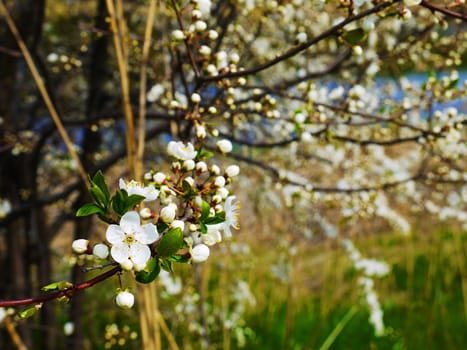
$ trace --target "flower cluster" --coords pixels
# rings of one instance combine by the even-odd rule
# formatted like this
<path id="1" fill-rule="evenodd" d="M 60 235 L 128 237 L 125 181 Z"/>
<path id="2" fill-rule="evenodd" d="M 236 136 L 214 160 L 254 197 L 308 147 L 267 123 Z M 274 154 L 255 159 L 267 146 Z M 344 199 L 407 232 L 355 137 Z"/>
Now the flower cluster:
<path id="1" fill-rule="evenodd" d="M 363 258 L 350 240 L 344 240 L 343 244 L 356 270 L 360 271 L 363 274 L 358 278 L 358 283 L 361 288 L 363 294 L 367 305 L 368 305 L 370 313 L 369 321 L 374 327 L 375 336 L 384 336 L 385 330 L 383 319 L 383 312 L 376 293 L 374 289 L 374 282 L 373 278 L 386 276 L 389 272 L 389 267 L 385 262 Z"/>
<path id="2" fill-rule="evenodd" d="M 144 183 L 119 179 L 119 189 L 112 198 L 101 172 L 92 179 L 90 192 L 95 201 L 82 207 L 76 215 L 80 216 L 98 214 L 101 219 L 109 224 L 106 231 L 106 242 L 91 246 L 88 240 L 78 239 L 73 242 L 72 247 L 77 254 L 92 254 L 100 260 L 112 259 L 111 264 L 119 264 L 123 270 L 133 271 L 138 282 L 145 283 L 152 282 L 162 269 L 171 272 L 173 263 L 197 263 L 206 261 L 210 254 L 210 247 L 232 236 L 231 228 L 239 229 L 239 211 L 238 202 L 229 189 L 232 179 L 239 174 L 240 168 L 234 164 L 222 168 L 216 164 L 209 164 L 208 159 L 213 153 L 189 143 L 170 141 L 166 151 L 174 160 L 171 165 L 171 172 L 149 171 L 144 176 Z M 128 308 L 133 305 L 132 293 L 126 291 L 119 291 L 116 301 L 117 305 Z M 218 150 L 224 154 L 232 151 L 232 144 L 227 140 L 219 140 L 217 144 Z"/>

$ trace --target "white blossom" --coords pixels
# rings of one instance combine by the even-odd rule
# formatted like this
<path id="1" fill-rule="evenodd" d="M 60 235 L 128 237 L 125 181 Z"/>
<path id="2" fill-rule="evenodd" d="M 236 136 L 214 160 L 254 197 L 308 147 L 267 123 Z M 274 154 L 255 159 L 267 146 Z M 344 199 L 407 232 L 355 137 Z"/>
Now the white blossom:
<path id="1" fill-rule="evenodd" d="M 156 241 L 159 237 L 156 226 L 151 223 L 140 225 L 140 217 L 136 211 L 129 211 L 122 216 L 119 225 L 112 224 L 107 228 L 106 235 L 106 239 L 112 246 L 110 254 L 115 261 L 121 264 L 124 263 L 128 265 L 128 260 L 131 261 L 135 270 L 143 270 L 152 254 L 148 245 Z"/>
<path id="2" fill-rule="evenodd" d="M 135 195 L 133 194 L 144 196 L 145 198 L 142 202 L 148 202 L 157 199 L 159 192 L 153 185 L 145 186 L 137 181 L 133 180 L 126 182 L 122 179 L 119 179 L 119 185 L 120 189 L 124 190 L 130 195 Z"/>
<path id="3" fill-rule="evenodd" d="M 176 142 L 177 141 L 170 141 L 167 147 L 167 152 L 169 155 L 174 157 L 180 160 L 186 160 L 193 159 L 197 156 L 197 151 L 195 150 L 193 145 L 189 142 L 186 144 L 180 141 Z"/>
<path id="4" fill-rule="evenodd" d="M 127 291 L 122 291 L 117 294 L 116 299 L 116 304 L 120 307 L 125 309 L 129 309 L 133 307 L 134 303 L 134 295 L 131 293 Z"/>

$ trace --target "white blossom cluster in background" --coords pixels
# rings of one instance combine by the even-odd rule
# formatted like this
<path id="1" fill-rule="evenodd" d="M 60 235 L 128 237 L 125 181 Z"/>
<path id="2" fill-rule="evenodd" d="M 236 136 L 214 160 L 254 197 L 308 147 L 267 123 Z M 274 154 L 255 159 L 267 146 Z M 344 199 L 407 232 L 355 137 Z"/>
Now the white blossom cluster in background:
<path id="1" fill-rule="evenodd" d="M 206 261 L 210 254 L 210 247 L 232 236 L 231 229 L 239 229 L 239 211 L 238 202 L 229 189 L 231 183 L 234 177 L 238 176 L 240 169 L 234 164 L 222 168 L 201 155 L 202 149 L 197 149 L 190 143 L 170 141 L 167 147 L 167 152 L 174 160 L 171 165 L 171 173 L 152 171 L 144 174 L 145 184 L 133 180 L 127 181 L 119 179 L 119 188 L 128 196 L 141 196 L 143 205 L 139 210 L 131 209 L 122 214 L 118 223 L 111 223 L 106 229 L 106 242 L 96 244 L 91 247 L 87 239 L 77 239 L 72 244 L 73 250 L 79 254 L 93 254 L 97 259 L 114 261 L 120 265 L 123 270 L 150 273 L 160 267 L 171 270 L 170 265 L 174 262 L 189 262 L 198 263 Z M 116 304 L 124 308 L 131 308 L 134 303 L 134 295 L 125 289 L 117 294 Z M 232 143 L 224 139 L 217 142 L 217 148 L 222 153 L 232 152 Z"/>
<path id="2" fill-rule="evenodd" d="M 385 328 L 383 318 L 383 311 L 379 302 L 378 297 L 374 288 L 374 279 L 386 276 L 390 270 L 389 266 L 385 262 L 372 259 L 363 258 L 360 253 L 349 239 L 345 239 L 343 245 L 354 267 L 361 275 L 358 279 L 358 284 L 361 288 L 362 294 L 369 309 L 370 314 L 369 321 L 374 327 L 375 336 L 379 337 L 385 335 Z"/>
<path id="3" fill-rule="evenodd" d="M 0 219 L 3 218 L 4 218 L 12 211 L 12 207 L 10 201 L 7 199 L 0 198 Z"/>

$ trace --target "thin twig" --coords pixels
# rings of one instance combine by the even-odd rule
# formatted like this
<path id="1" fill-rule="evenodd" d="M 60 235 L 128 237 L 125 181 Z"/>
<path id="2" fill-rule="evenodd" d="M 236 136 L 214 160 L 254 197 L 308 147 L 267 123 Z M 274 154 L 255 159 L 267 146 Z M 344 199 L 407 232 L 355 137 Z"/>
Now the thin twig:
<path id="1" fill-rule="evenodd" d="M 116 266 L 110 270 L 103 273 L 87 281 L 81 283 L 75 286 L 62 290 L 47 293 L 39 296 L 20 299 L 14 300 L 0 300 L 0 307 L 12 307 L 42 303 L 61 298 L 62 297 L 66 297 L 71 298 L 74 293 L 77 292 L 82 291 L 122 271 L 121 266 Z"/>

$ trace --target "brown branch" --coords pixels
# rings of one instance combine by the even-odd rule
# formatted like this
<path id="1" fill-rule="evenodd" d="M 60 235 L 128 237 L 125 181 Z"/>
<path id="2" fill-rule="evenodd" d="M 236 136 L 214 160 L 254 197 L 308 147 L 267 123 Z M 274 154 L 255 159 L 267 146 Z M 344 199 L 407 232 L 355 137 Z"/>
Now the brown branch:
<path id="1" fill-rule="evenodd" d="M 459 19 L 465 22 L 467 21 L 467 15 L 462 13 L 451 10 L 448 8 L 437 5 L 425 0 L 423 0 L 420 5 L 429 9 L 435 12 L 439 12 L 451 17 L 453 17 L 457 19 Z"/>
<path id="2" fill-rule="evenodd" d="M 14 300 L 0 300 L 0 307 L 11 307 L 27 305 L 43 303 L 63 297 L 71 298 L 73 294 L 77 292 L 82 291 L 122 271 L 121 266 L 116 266 L 110 270 L 87 281 L 81 283 L 77 285 L 64 290 L 57 291 L 34 297 L 27 298 Z"/>

